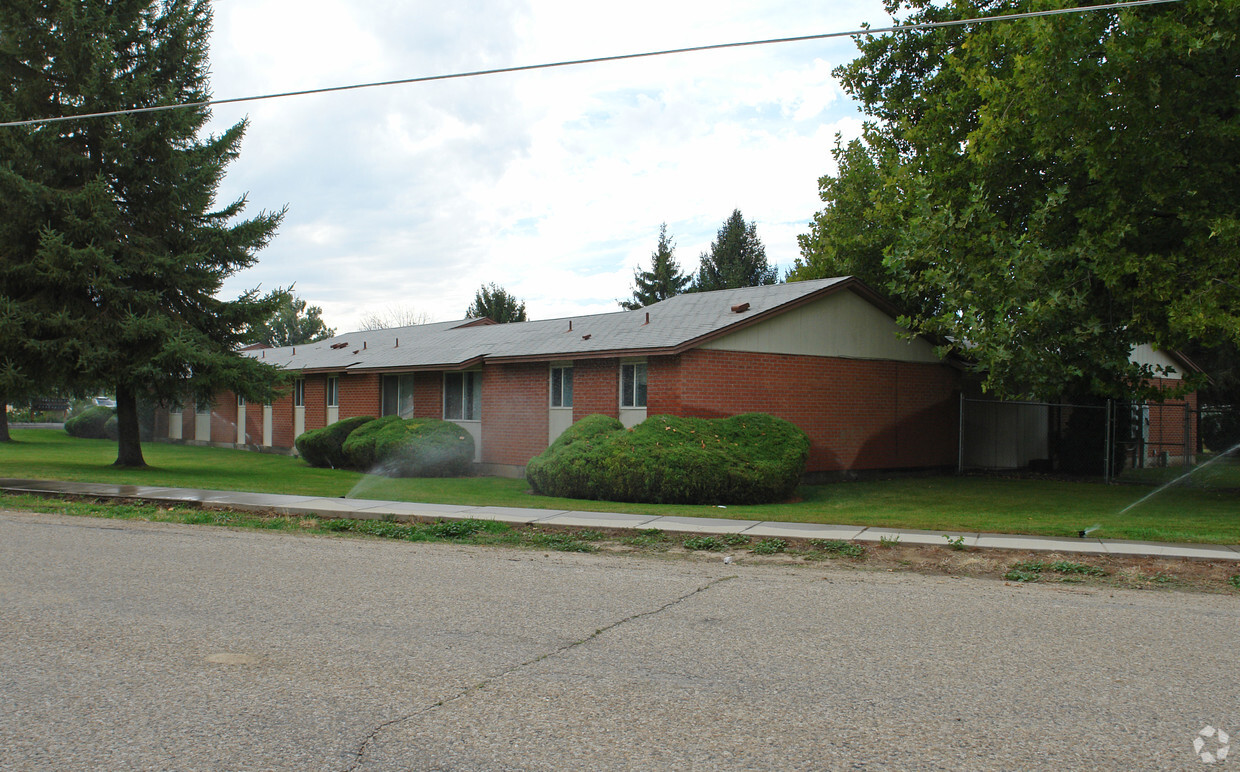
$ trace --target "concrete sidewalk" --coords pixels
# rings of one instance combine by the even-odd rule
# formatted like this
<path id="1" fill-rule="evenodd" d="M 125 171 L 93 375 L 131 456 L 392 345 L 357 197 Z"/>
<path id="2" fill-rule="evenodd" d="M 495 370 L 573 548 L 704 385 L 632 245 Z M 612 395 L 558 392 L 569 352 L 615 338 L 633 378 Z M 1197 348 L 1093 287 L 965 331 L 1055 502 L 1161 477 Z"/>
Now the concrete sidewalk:
<path id="1" fill-rule="evenodd" d="M 65 494 L 107 498 L 137 499 L 154 503 L 179 504 L 335 518 L 411 520 L 436 519 L 483 519 L 508 523 L 604 529 L 657 529 L 671 533 L 742 534 L 759 538 L 824 539 L 870 542 L 897 538 L 901 544 L 946 546 L 947 540 L 961 538 L 966 547 L 1126 556 L 1145 556 L 1240 561 L 1240 545 L 1204 545 L 963 532 L 932 531 L 843 525 L 829 525 L 730 519 L 624 514 L 620 513 L 418 503 L 145 486 L 0 478 L 0 490 L 16 493 Z"/>

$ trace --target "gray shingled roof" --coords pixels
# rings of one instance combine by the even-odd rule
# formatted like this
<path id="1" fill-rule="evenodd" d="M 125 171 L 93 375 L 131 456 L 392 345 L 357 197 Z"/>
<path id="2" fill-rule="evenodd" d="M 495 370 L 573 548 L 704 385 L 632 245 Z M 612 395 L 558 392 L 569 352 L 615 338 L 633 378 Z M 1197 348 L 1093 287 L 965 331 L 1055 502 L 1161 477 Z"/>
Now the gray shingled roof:
<path id="1" fill-rule="evenodd" d="M 848 277 L 678 295 L 640 310 L 506 324 L 478 324 L 471 319 L 378 330 L 351 332 L 311 344 L 243 352 L 284 369 L 300 371 L 344 371 L 426 369 L 459 369 L 486 360 L 536 359 L 547 360 L 675 352 L 811 300 L 849 285 L 862 286 Z M 748 310 L 736 313 L 732 309 L 748 302 Z"/>

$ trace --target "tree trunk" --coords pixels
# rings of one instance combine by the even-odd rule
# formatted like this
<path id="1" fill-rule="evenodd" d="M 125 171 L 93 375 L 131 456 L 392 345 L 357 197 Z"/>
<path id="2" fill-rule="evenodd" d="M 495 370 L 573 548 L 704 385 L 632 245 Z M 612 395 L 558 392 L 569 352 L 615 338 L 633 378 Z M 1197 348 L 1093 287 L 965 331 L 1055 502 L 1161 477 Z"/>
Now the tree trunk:
<path id="1" fill-rule="evenodd" d="M 118 440 L 118 456 L 114 466 L 123 467 L 145 467 L 146 465 L 142 454 L 136 392 L 129 385 L 118 385 L 116 393 L 116 409 Z"/>
<path id="2" fill-rule="evenodd" d="M 8 405 L 6 395 L 0 390 L 0 442 L 10 442 L 11 438 L 9 433 L 8 416 Z"/>

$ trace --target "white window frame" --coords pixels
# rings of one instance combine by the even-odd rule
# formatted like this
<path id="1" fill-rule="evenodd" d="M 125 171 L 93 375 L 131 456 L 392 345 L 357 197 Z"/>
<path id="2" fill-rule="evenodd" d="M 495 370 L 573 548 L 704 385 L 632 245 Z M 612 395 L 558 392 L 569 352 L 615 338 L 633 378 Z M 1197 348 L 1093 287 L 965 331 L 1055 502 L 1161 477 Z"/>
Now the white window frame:
<path id="1" fill-rule="evenodd" d="M 478 370 L 445 372 L 443 380 L 443 415 L 445 420 L 460 421 L 480 421 L 482 412 L 481 380 L 482 372 Z M 459 404 L 461 408 L 459 415 L 449 414 L 449 390 L 456 392 L 456 388 L 450 388 L 448 379 L 460 377 Z M 471 399 L 466 398 L 467 393 Z M 472 411 L 468 410 L 472 406 Z"/>
<path id="2" fill-rule="evenodd" d="M 210 401 L 205 401 L 195 400 L 195 415 L 210 415 L 212 411 Z"/>
<path id="3" fill-rule="evenodd" d="M 246 401 L 243 395 L 237 395 L 237 407 L 246 407 Z"/>
<path id="4" fill-rule="evenodd" d="M 299 378 L 294 380 L 294 386 L 293 401 L 294 407 L 305 407 L 305 378 Z"/>
<path id="5" fill-rule="evenodd" d="M 573 408 L 573 365 L 569 364 L 555 364 L 551 366 L 550 371 L 549 406 L 553 408 Z M 567 399 L 564 398 L 567 392 Z"/>
<path id="6" fill-rule="evenodd" d="M 339 407 L 339 376 L 330 376 L 327 378 L 326 391 L 326 407 Z"/>
<path id="7" fill-rule="evenodd" d="M 648 370 L 646 361 L 639 362 L 625 362 L 620 364 L 620 380 L 619 395 L 620 407 L 626 409 L 641 409 L 647 407 L 648 399 Z M 626 380 L 630 382 L 630 397 L 626 403 Z M 640 402 L 638 398 L 638 387 L 640 383 L 642 392 Z"/>

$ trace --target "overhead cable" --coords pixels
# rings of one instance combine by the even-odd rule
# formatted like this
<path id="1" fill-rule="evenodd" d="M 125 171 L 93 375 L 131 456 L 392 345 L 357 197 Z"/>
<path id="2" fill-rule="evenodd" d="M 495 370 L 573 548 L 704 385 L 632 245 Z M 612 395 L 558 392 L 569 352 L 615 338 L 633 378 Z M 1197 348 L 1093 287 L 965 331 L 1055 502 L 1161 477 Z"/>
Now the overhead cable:
<path id="1" fill-rule="evenodd" d="M 725 49 L 801 42 L 836 38 L 907 32 L 1020 19 L 1092 12 L 1178 2 L 1184 0 L 1132 0 L 1104 4 L 1018 13 L 997 16 L 891 26 L 880 28 L 864 28 L 847 31 L 716 44 L 525 65 L 318 88 L 250 96 L 208 100 L 62 116 L 4 122 L 0 122 L 0 127 L 13 127 L 201 107 L 205 107 L 373 88 L 512 73 Z"/>

